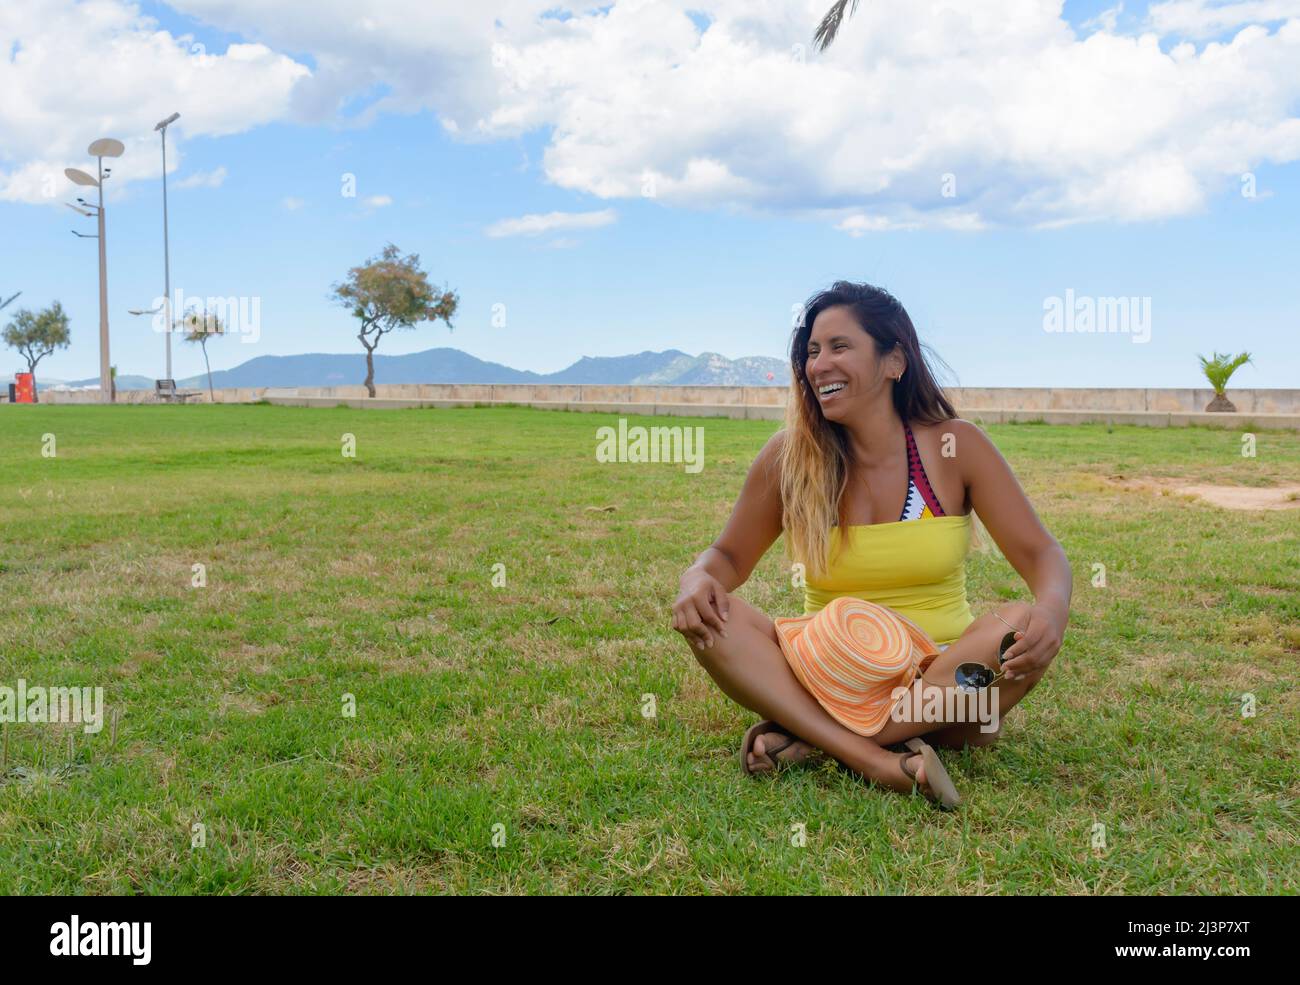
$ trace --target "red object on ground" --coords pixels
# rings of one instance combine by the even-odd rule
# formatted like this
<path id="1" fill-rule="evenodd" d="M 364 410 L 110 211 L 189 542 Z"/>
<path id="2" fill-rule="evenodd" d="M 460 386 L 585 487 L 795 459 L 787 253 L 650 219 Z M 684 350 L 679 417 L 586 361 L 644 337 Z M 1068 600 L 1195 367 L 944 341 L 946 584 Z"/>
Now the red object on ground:
<path id="1" fill-rule="evenodd" d="M 16 381 L 16 403 L 35 403 L 35 387 L 33 373 L 16 373 L 15 377 Z"/>

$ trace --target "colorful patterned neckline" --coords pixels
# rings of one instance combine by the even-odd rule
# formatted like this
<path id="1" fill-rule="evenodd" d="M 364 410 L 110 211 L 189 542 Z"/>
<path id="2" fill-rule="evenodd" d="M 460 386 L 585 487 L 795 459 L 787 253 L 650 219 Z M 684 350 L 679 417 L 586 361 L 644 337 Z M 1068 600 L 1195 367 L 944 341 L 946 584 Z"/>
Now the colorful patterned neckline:
<path id="1" fill-rule="evenodd" d="M 910 427 L 904 421 L 909 468 L 909 484 L 904 506 L 899 521 L 943 517 L 945 514 L 933 490 L 921 460 L 915 440 Z"/>

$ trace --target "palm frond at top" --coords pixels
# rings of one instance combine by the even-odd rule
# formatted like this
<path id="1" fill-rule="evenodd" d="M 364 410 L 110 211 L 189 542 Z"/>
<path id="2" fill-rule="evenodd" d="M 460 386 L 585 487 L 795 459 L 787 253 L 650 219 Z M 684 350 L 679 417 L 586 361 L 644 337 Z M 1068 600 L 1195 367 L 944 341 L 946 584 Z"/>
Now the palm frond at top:
<path id="1" fill-rule="evenodd" d="M 850 17 L 856 12 L 858 0 L 836 0 L 821 21 L 814 35 L 814 45 L 820 51 L 825 51 L 835 39 L 844 19 L 846 8 Z"/>

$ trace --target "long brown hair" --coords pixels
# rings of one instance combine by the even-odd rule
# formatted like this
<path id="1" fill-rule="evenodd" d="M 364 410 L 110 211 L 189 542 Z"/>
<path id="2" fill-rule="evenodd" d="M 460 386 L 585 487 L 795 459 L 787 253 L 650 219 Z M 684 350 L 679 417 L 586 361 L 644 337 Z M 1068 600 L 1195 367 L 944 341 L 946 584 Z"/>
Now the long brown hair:
<path id="1" fill-rule="evenodd" d="M 892 399 L 903 422 L 940 423 L 958 416 L 932 375 L 911 319 L 900 302 L 885 290 L 865 283 L 838 281 L 829 289 L 818 292 L 805 304 L 791 339 L 791 394 L 786 408 L 785 437 L 780 450 L 780 482 L 787 555 L 805 563 L 808 574 L 821 575 L 826 569 L 831 525 L 837 521 L 841 528 L 840 548 L 848 542 L 846 493 L 853 457 L 847 430 L 841 424 L 825 419 L 815 392 L 805 376 L 811 327 L 820 311 L 840 305 L 849 309 L 862 329 L 874 340 L 876 352 L 882 359 L 899 345 L 908 365 L 902 380 L 892 386 Z"/>

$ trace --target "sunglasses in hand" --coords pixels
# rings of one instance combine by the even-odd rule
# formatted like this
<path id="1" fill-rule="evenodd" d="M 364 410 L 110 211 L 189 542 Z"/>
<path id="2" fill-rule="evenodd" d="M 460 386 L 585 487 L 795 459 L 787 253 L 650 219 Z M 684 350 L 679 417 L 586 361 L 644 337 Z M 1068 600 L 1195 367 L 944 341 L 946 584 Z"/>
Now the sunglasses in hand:
<path id="1" fill-rule="evenodd" d="M 1005 670 L 1000 669 L 996 672 L 986 665 L 976 662 L 966 662 L 957 666 L 955 673 L 956 686 L 964 692 L 973 693 L 990 686 L 1005 676 Z M 1016 641 L 1015 631 L 1004 634 L 998 649 L 998 659 L 1000 668 L 1005 661 L 1005 653 Z"/>

